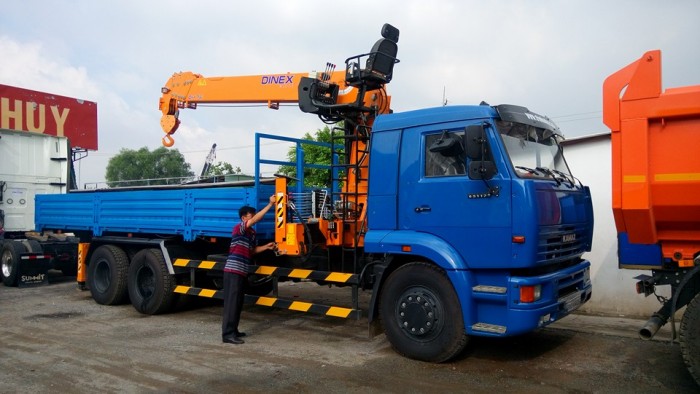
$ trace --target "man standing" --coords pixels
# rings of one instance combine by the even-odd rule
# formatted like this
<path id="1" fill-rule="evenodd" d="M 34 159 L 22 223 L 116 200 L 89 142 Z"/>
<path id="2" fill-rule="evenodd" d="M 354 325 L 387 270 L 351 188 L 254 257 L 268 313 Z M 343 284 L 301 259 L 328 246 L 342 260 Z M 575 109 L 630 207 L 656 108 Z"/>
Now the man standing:
<path id="1" fill-rule="evenodd" d="M 275 195 L 269 198 L 269 204 L 256 213 L 255 208 L 248 206 L 240 207 L 239 212 L 240 222 L 233 229 L 229 252 L 224 271 L 224 301 L 222 331 L 222 339 L 224 343 L 239 344 L 245 343 L 241 338 L 247 334 L 238 331 L 238 326 L 245 296 L 244 289 L 251 259 L 254 254 L 267 250 L 272 250 L 275 246 L 274 241 L 262 246 L 256 246 L 255 230 L 251 227 L 260 220 L 275 203 Z"/>

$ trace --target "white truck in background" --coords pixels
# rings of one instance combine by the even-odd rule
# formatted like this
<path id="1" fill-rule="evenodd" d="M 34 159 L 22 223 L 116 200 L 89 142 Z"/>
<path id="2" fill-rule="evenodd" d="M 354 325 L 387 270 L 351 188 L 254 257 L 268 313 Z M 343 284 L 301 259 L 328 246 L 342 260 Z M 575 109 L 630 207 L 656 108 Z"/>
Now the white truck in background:
<path id="1" fill-rule="evenodd" d="M 67 193 L 71 177 L 71 152 L 68 139 L 46 134 L 0 129 L 0 276 L 6 286 L 28 285 L 46 282 L 46 270 L 53 269 L 61 270 L 65 275 L 75 275 L 77 268 L 77 239 L 65 234 L 41 234 L 34 232 L 35 195 Z"/>

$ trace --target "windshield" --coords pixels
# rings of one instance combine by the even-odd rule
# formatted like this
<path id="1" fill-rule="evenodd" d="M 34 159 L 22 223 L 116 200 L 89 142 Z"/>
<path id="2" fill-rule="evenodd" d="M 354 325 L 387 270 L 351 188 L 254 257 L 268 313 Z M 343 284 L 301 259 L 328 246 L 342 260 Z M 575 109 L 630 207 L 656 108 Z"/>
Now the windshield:
<path id="1" fill-rule="evenodd" d="M 574 185 L 574 179 L 570 172 L 557 139 L 562 137 L 551 130 L 537 127 L 517 122 L 498 120 L 496 126 L 500 134 L 513 166 L 518 176 L 528 178 L 537 177 L 554 179 L 558 183 L 563 181 Z"/>

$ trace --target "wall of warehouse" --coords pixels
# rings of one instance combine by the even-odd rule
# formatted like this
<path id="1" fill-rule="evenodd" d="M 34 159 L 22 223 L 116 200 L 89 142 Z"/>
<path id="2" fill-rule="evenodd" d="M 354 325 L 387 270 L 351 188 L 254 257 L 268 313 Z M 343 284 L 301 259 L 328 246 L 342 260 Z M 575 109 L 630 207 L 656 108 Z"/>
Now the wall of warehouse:
<path id="1" fill-rule="evenodd" d="M 581 308 L 585 313 L 644 318 L 648 318 L 662 306 L 654 296 L 645 297 L 636 293 L 634 277 L 641 274 L 650 274 L 650 271 L 619 269 L 617 258 L 617 235 L 611 207 L 611 142 L 609 133 L 573 139 L 564 142 L 564 151 L 567 162 L 573 174 L 591 189 L 595 222 L 592 251 L 584 255 L 592 264 L 591 276 L 593 287 L 592 299 Z M 670 289 L 664 285 L 657 293 L 666 297 L 670 296 Z"/>

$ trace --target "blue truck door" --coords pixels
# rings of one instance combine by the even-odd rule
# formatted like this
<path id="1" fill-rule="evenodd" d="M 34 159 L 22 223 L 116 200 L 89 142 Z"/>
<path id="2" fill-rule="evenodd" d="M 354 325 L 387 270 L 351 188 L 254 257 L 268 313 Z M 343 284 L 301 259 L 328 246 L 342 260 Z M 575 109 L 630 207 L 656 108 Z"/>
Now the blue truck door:
<path id="1" fill-rule="evenodd" d="M 464 132 L 464 126 L 448 129 L 437 126 L 404 129 L 404 140 L 401 146 L 401 162 L 399 188 L 399 228 L 434 234 L 446 241 L 460 253 L 470 267 L 507 264 L 511 258 L 511 233 L 510 184 L 501 173 L 487 182 L 492 186 L 497 186 L 501 189 L 498 197 L 482 197 L 488 190 L 488 185 L 482 180 L 469 179 L 467 154 L 456 157 L 446 157 L 440 153 L 432 152 L 430 148 L 438 140 L 447 136 L 462 139 Z"/>

